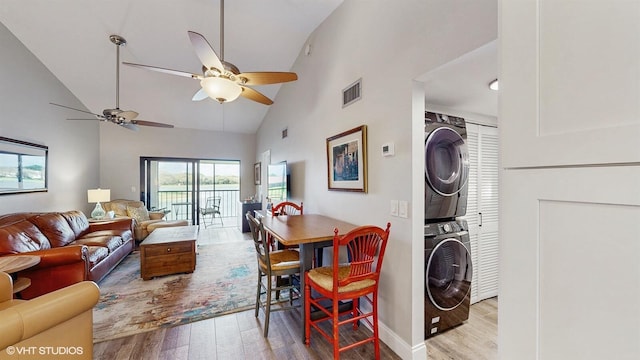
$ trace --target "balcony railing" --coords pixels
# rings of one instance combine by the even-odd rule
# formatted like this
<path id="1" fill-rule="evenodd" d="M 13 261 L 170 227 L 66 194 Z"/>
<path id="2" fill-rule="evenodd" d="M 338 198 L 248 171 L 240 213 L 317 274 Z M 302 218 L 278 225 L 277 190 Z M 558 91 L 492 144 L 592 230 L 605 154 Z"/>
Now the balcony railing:
<path id="1" fill-rule="evenodd" d="M 191 221 L 193 204 L 190 191 L 157 191 L 158 200 L 155 208 L 163 209 L 172 211 L 166 217 L 167 219 L 178 220 L 186 219 Z M 239 190 L 202 190 L 197 193 L 200 207 L 205 207 L 207 198 L 214 197 L 220 197 L 220 217 L 225 218 L 233 218 L 237 217 L 239 204 Z M 195 209 L 196 216 L 200 215 L 200 209 Z"/>

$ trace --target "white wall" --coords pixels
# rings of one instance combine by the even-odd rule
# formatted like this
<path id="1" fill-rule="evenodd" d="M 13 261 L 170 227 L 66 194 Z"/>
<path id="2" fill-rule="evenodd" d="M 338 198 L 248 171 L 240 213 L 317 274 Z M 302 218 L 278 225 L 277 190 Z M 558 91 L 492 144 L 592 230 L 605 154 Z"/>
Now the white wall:
<path id="1" fill-rule="evenodd" d="M 272 162 L 284 160 L 294 164 L 292 180 L 295 184 L 304 183 L 302 189 L 294 189 L 292 196 L 296 201 L 304 201 L 305 212 L 326 214 L 357 224 L 374 224 L 383 227 L 388 220 L 392 223 L 390 240 L 381 279 L 380 302 L 381 338 L 404 358 L 424 359 L 424 256 L 423 223 L 424 191 L 423 165 L 424 93 L 414 99 L 414 93 L 418 90 L 412 79 L 495 39 L 497 35 L 497 5 L 495 0 L 471 1 L 425 1 L 421 0 L 385 1 L 346 0 L 309 38 L 312 52 L 309 56 L 301 53 L 293 68 L 299 77 L 298 81 L 283 85 L 257 136 L 256 156 L 270 149 Z M 327 191 L 326 138 L 363 124 L 368 126 L 369 189 L 368 194 Z M 363 99 L 346 108 L 341 108 L 341 90 L 361 77 Z M 389 216 L 389 204 L 392 199 L 410 201 L 409 220 Z M 395 157 L 381 157 L 381 145 L 388 142 L 395 143 Z M 281 130 L 288 127 L 288 138 L 281 140 Z"/>
<path id="2" fill-rule="evenodd" d="M 66 121 L 71 112 L 49 105 L 49 101 L 77 108 L 86 109 L 45 67 L 37 58 L 22 45 L 4 25 L 0 25 L 0 136 L 7 137 L 49 146 L 49 159 L 48 192 L 10 195 L 0 195 L 0 214 L 22 211 L 52 211 L 81 210 L 89 213 L 93 204 L 88 204 L 86 190 L 98 186 L 98 122 Z"/>
<path id="3" fill-rule="evenodd" d="M 500 36 L 501 57 L 499 114 L 502 166 L 501 179 L 499 349 L 501 359 L 639 359 L 640 355 L 640 271 L 638 259 L 640 251 L 640 148 L 637 143 L 640 136 L 640 3 L 636 1 L 522 1 L 501 1 Z"/>
<path id="4" fill-rule="evenodd" d="M 228 160 L 241 160 L 241 198 L 252 196 L 256 191 L 254 183 L 254 165 L 256 157 L 255 134 L 238 134 L 199 130 L 175 128 L 171 129 L 140 126 L 138 131 L 133 131 L 107 123 L 100 123 L 100 187 L 110 189 L 112 198 L 140 199 L 140 156 L 157 157 L 194 158 Z"/>

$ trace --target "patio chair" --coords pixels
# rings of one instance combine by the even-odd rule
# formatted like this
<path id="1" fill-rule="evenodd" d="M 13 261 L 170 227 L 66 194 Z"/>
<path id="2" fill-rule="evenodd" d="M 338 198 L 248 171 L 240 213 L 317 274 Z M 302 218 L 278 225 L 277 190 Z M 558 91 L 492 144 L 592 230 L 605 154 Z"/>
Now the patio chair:
<path id="1" fill-rule="evenodd" d="M 207 228 L 206 220 L 206 216 L 210 214 L 210 224 L 208 225 L 213 225 L 214 220 L 217 214 L 221 222 L 221 225 L 224 226 L 220 211 L 221 197 L 208 197 L 205 202 L 205 206 L 200 208 L 200 212 L 203 222 Z"/>

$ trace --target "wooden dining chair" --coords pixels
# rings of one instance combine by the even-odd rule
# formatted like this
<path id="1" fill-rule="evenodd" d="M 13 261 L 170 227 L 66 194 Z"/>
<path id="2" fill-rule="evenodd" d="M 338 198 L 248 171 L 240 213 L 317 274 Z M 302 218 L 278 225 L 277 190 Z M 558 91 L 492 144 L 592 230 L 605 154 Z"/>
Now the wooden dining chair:
<path id="1" fill-rule="evenodd" d="M 258 264 L 258 278 L 255 313 L 255 317 L 258 317 L 260 308 L 262 308 L 265 315 L 264 330 L 264 337 L 268 336 L 269 321 L 271 311 L 289 310 L 300 306 L 299 305 L 293 306 L 294 295 L 299 296 L 297 288 L 293 283 L 293 275 L 300 273 L 300 261 L 298 251 L 285 249 L 286 250 L 271 251 L 267 241 L 266 232 L 262 223 L 252 216 L 250 212 L 247 212 L 246 216 L 252 235 L 256 251 Z M 280 293 L 282 291 L 288 291 L 289 295 L 288 299 L 272 299 L 272 292 Z M 262 302 L 262 295 L 266 295 L 266 300 Z M 275 305 L 281 305 L 274 308 L 271 307 Z"/>
<path id="2" fill-rule="evenodd" d="M 374 342 L 375 354 L 375 359 L 380 359 L 378 323 L 378 289 L 380 272 L 391 225 L 387 223 L 386 229 L 374 226 L 361 226 L 342 236 L 338 236 L 338 229 L 334 229 L 333 248 L 333 261 L 331 266 L 313 268 L 305 273 L 305 344 L 310 347 L 310 336 L 311 328 L 315 329 L 333 345 L 333 359 L 339 359 L 341 352 L 370 342 Z M 373 330 L 372 336 L 342 347 L 339 346 L 339 329 L 341 325 L 352 324 L 355 331 L 360 320 L 367 321 Z M 319 324 L 327 320 L 332 321 L 332 335 L 321 329 Z M 351 309 L 339 312 L 339 304 L 349 300 L 353 303 Z M 365 314 L 360 306 L 360 298 L 368 302 L 372 310 Z M 323 312 L 325 316 L 311 318 L 311 307 Z M 340 259 L 340 247 L 346 249 L 347 263 Z M 340 320 L 341 315 L 350 315 L 347 319 Z M 330 308 L 324 308 L 328 304 L 332 304 Z"/>
<path id="3" fill-rule="evenodd" d="M 299 205 L 293 202 L 285 201 L 271 207 L 271 212 L 272 216 L 285 215 L 303 215 L 303 205 L 302 201 Z"/>

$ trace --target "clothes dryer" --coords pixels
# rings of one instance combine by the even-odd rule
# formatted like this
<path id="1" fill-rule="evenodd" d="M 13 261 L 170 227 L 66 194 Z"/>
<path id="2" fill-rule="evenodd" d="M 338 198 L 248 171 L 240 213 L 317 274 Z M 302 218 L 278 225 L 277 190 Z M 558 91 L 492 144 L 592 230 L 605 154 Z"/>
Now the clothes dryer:
<path id="1" fill-rule="evenodd" d="M 470 250 L 470 240 L 466 220 L 454 220 L 443 222 L 426 224 L 424 229 L 425 249 L 425 339 L 461 324 L 469 318 L 471 284 L 473 272 Z"/>
<path id="2" fill-rule="evenodd" d="M 467 184 L 469 172 L 469 156 L 467 147 L 465 143 L 466 135 L 466 124 L 463 118 L 430 112 L 425 112 L 425 223 L 454 219 L 456 217 L 465 215 L 467 202 Z"/>

